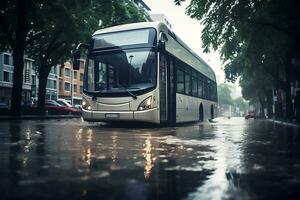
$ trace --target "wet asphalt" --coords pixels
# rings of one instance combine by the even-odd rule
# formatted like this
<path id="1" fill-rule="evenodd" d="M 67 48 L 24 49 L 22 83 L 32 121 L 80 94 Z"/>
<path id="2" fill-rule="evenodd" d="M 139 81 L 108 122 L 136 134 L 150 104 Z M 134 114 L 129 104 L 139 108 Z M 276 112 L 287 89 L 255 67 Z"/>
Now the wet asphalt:
<path id="1" fill-rule="evenodd" d="M 148 125 L 88 123 L 80 119 L 0 121 L 0 199 L 133 199 L 141 200 L 146 199 L 265 199 L 300 199 L 300 132 L 297 128 L 285 126 L 263 120 L 246 120 L 242 118 L 234 118 L 228 119 L 218 118 L 212 123 L 200 123 L 184 124 L 168 127 L 163 127 Z"/>

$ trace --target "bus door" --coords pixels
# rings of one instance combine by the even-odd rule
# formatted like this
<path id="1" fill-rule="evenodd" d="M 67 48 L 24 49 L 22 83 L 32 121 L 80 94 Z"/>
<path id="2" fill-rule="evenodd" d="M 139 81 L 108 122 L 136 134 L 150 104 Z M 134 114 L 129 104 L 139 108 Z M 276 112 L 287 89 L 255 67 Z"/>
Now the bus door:
<path id="1" fill-rule="evenodd" d="M 175 74 L 174 61 L 173 57 L 169 55 L 168 58 L 168 68 L 167 72 L 169 73 L 167 75 L 168 79 L 167 77 L 168 84 L 167 82 L 168 100 L 168 121 L 171 123 L 175 123 L 176 121 L 176 98 L 175 79 Z"/>
<path id="2" fill-rule="evenodd" d="M 175 89 L 174 62 L 172 57 L 166 55 L 161 53 L 160 56 L 159 70 L 160 88 L 160 118 L 162 123 L 172 123 L 176 122 L 176 93 Z"/>
<path id="3" fill-rule="evenodd" d="M 160 103 L 160 119 L 161 123 L 169 122 L 168 121 L 168 109 L 167 100 L 168 102 L 167 93 L 167 61 L 166 56 L 162 53 L 160 53 L 159 56 L 159 77 Z"/>

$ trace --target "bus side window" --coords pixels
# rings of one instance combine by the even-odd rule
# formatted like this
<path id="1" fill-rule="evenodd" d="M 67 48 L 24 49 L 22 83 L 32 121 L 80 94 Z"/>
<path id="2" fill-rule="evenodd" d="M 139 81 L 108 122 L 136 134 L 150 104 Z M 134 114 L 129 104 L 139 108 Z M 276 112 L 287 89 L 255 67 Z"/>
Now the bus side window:
<path id="1" fill-rule="evenodd" d="M 192 95 L 196 97 L 198 96 L 198 89 L 197 78 L 194 76 L 192 76 Z"/>
<path id="2" fill-rule="evenodd" d="M 198 80 L 198 97 L 202 98 L 203 96 L 203 83 L 199 78 Z"/>
<path id="3" fill-rule="evenodd" d="M 191 72 L 189 68 L 184 69 L 186 70 L 185 73 L 185 94 L 190 95 L 191 95 Z"/>
<path id="4" fill-rule="evenodd" d="M 180 68 L 178 66 L 177 71 L 177 92 L 180 93 L 184 93 L 184 71 Z"/>

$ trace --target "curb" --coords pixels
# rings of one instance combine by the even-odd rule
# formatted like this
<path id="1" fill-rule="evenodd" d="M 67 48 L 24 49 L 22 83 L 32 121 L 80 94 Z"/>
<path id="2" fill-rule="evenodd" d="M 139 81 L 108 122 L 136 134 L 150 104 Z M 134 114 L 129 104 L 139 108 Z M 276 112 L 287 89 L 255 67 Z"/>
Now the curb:
<path id="1" fill-rule="evenodd" d="M 287 126 L 298 128 L 300 127 L 300 125 L 295 123 L 280 121 L 272 119 L 265 119 L 269 122 L 270 122 L 282 125 Z"/>

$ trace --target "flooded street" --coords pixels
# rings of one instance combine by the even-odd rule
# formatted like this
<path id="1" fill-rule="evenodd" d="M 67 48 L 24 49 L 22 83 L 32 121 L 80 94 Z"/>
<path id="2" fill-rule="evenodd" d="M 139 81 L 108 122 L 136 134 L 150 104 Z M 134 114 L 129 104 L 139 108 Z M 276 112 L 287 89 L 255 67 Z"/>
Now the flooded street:
<path id="1" fill-rule="evenodd" d="M 83 123 L 81 119 L 65 120 L 31 121 L 4 121 L 0 122 L 1 129 L 0 134 L 0 177 L 1 199 L 150 199 L 296 199 L 300 194 L 300 132 L 296 128 L 284 126 L 261 120 L 245 120 L 241 118 L 224 119 L 220 118 L 213 123 L 199 123 L 179 125 L 170 127 L 126 127 L 122 125 L 115 126 L 98 123 Z"/>

